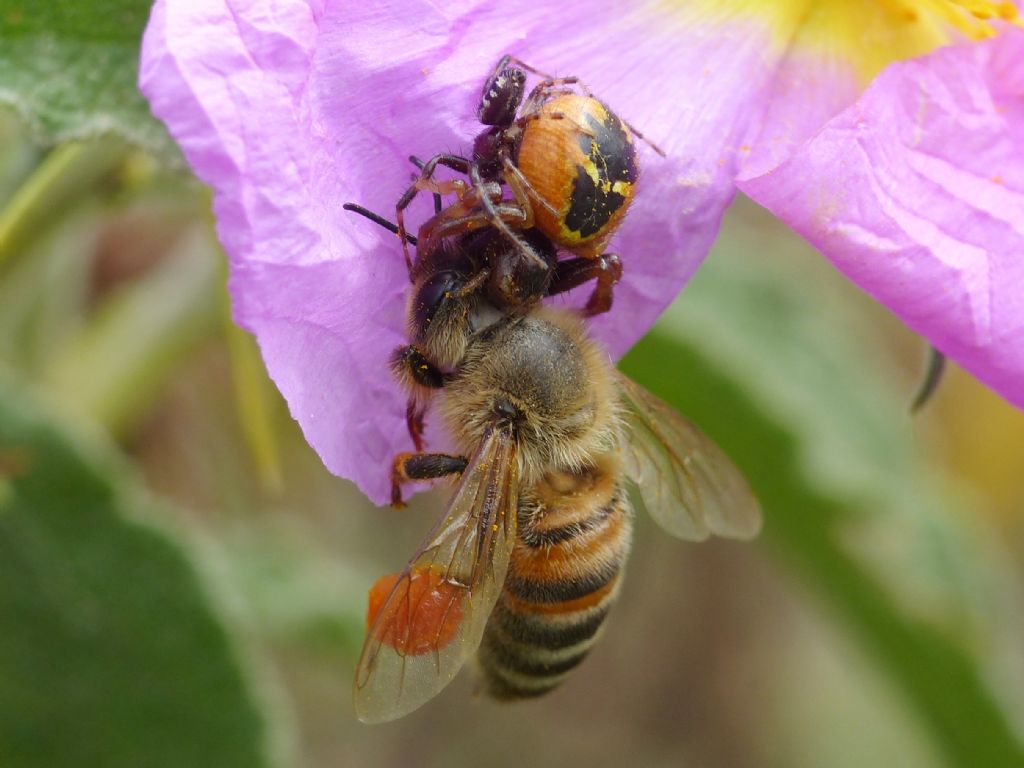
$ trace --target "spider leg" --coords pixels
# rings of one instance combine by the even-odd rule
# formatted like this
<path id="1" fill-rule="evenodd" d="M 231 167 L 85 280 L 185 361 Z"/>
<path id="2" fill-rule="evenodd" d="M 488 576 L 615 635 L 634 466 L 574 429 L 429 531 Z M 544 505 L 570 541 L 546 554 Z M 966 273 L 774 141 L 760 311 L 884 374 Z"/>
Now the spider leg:
<path id="1" fill-rule="evenodd" d="M 398 235 L 402 243 L 404 257 L 411 273 L 412 260 L 409 252 L 406 237 L 406 228 L 404 218 L 404 211 L 420 191 L 432 188 L 425 183 L 431 180 L 437 166 L 441 165 L 464 173 L 468 170 L 469 162 L 466 158 L 450 154 L 438 154 L 429 159 L 422 167 L 419 176 L 400 198 L 396 206 L 396 218 L 398 226 Z M 413 157 L 409 159 L 416 164 L 420 164 L 417 158 Z M 439 194 L 441 190 L 433 189 L 434 194 Z M 439 203 L 435 198 L 435 209 Z"/>
<path id="2" fill-rule="evenodd" d="M 554 274 L 547 295 L 556 295 L 570 290 L 591 280 L 596 280 L 596 285 L 583 310 L 584 316 L 591 316 L 608 311 L 612 307 L 613 288 L 622 277 L 622 265 L 618 255 L 607 253 L 595 258 L 578 257 L 560 262 L 556 265 Z"/>

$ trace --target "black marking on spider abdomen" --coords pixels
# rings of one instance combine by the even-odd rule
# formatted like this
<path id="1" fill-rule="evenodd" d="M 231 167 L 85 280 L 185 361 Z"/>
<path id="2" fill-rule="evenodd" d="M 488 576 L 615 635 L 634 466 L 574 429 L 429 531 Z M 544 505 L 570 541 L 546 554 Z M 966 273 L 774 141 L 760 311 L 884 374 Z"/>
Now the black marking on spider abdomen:
<path id="1" fill-rule="evenodd" d="M 599 120 L 592 112 L 585 117 L 593 135 L 583 134 L 579 136 L 580 147 L 592 167 L 579 166 L 564 224 L 568 230 L 579 233 L 582 239 L 599 233 L 626 201 L 621 185 L 634 185 L 639 175 L 636 150 L 626 127 L 606 106 L 603 120 Z M 620 184 L 620 190 L 613 189 L 616 184 Z"/>

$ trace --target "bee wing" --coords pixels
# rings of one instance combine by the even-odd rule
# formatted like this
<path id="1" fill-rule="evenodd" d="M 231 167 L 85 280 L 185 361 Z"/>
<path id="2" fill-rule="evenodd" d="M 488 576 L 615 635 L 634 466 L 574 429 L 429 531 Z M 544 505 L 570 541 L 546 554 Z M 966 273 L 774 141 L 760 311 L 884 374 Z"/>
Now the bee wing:
<path id="1" fill-rule="evenodd" d="M 354 698 L 357 715 L 363 722 L 381 722 L 395 719 L 421 706 L 444 688 L 478 647 L 488 619 L 499 596 L 515 540 L 518 497 L 518 472 L 514 443 L 508 430 L 494 430 L 487 435 L 464 471 L 445 512 L 396 581 L 369 628 L 356 671 Z"/>
<path id="2" fill-rule="evenodd" d="M 740 539 L 752 539 L 761 528 L 761 510 L 744 477 L 722 450 L 693 424 L 665 403 L 619 372 L 617 377 L 628 433 L 622 451 L 626 472 L 636 484 L 649 514 L 669 533 L 683 539 L 701 541 L 713 535 Z"/>

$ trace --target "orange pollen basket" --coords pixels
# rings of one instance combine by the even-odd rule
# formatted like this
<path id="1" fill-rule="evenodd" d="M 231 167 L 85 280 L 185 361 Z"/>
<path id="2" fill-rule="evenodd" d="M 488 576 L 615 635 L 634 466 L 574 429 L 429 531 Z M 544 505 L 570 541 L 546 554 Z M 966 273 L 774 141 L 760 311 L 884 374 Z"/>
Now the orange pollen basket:
<path id="1" fill-rule="evenodd" d="M 440 650 L 453 640 L 463 620 L 464 587 L 445 580 L 442 573 L 434 569 L 415 569 L 400 584 L 384 615 L 380 616 L 388 597 L 399 582 L 400 574 L 390 574 L 379 579 L 370 589 L 367 626 L 374 628 L 375 635 L 380 642 L 395 649 L 401 655 L 422 655 Z"/>

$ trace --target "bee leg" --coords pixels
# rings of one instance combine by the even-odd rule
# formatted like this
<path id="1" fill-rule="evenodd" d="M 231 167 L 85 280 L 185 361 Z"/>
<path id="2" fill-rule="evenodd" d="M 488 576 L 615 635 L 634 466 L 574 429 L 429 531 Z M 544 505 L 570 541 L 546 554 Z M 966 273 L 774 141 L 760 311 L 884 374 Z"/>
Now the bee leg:
<path id="1" fill-rule="evenodd" d="M 391 503 L 394 508 L 402 508 L 404 504 L 401 495 L 401 485 L 409 481 L 435 479 L 453 474 L 460 474 L 468 464 L 468 458 L 438 453 L 400 453 L 395 457 L 392 468 L 392 494 Z"/>
<path id="2" fill-rule="evenodd" d="M 391 364 L 393 372 L 405 388 L 413 393 L 408 402 L 406 412 L 407 425 L 410 436 L 417 451 L 422 451 L 424 446 L 423 438 L 425 410 L 430 391 L 443 387 L 445 377 L 443 372 L 415 347 L 410 345 L 398 348 L 392 353 Z"/>
<path id="3" fill-rule="evenodd" d="M 406 414 L 407 427 L 417 452 L 422 452 L 424 449 L 424 443 L 423 436 L 425 428 L 424 420 L 426 407 L 418 403 L 415 397 L 408 400 Z"/>
<path id="4" fill-rule="evenodd" d="M 623 268 L 618 255 L 607 253 L 595 258 L 578 257 L 559 262 L 556 266 L 548 292 L 548 296 L 563 293 L 591 280 L 596 280 L 596 285 L 583 310 L 583 314 L 588 317 L 608 311 L 612 305 L 614 285 L 621 279 Z"/>

